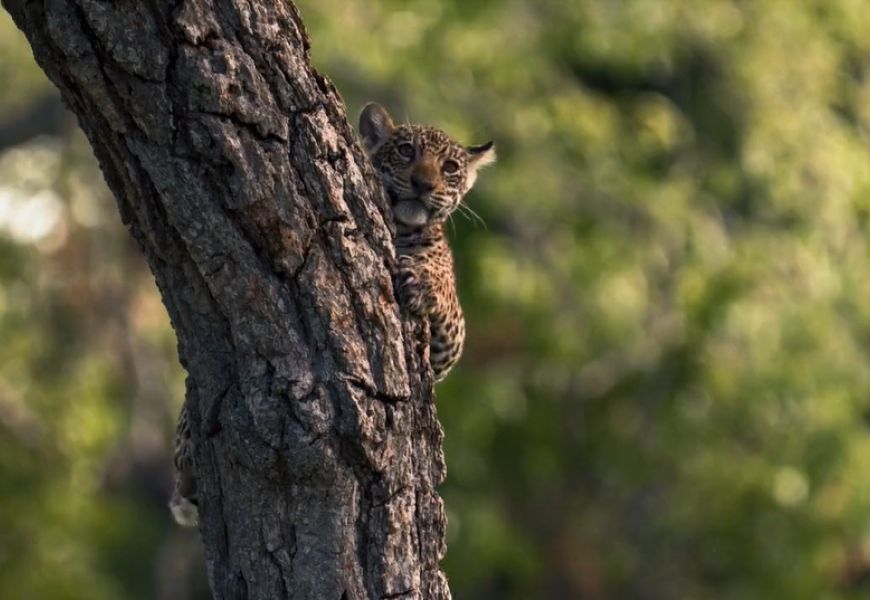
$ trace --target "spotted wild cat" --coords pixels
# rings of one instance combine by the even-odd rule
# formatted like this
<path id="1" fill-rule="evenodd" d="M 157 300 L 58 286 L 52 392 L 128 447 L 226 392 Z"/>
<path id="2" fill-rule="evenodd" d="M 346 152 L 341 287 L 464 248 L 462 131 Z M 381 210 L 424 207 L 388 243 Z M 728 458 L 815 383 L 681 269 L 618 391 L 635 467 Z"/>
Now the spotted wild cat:
<path id="1" fill-rule="evenodd" d="M 444 232 L 443 223 L 459 205 L 476 180 L 478 170 L 496 160 L 492 142 L 479 146 L 463 147 L 437 128 L 415 125 L 395 125 L 384 108 L 376 104 L 368 104 L 360 115 L 360 132 L 365 147 L 380 176 L 391 202 L 397 232 L 396 251 L 398 260 L 397 291 L 400 302 L 409 310 L 428 319 L 431 334 L 430 361 L 436 381 L 442 381 L 460 357 L 465 337 L 465 326 L 462 311 L 457 298 L 452 256 Z M 195 526 L 198 520 L 197 489 L 186 403 L 180 415 L 175 438 L 176 485 L 169 507 L 180 525 Z"/>
<path id="2" fill-rule="evenodd" d="M 379 173 L 390 200 L 397 232 L 396 249 L 398 263 L 397 290 L 400 302 L 410 310 L 428 319 L 431 334 L 430 361 L 436 383 L 444 379 L 461 355 L 465 336 L 465 323 L 457 295 L 452 255 L 444 231 L 444 223 L 476 181 L 479 169 L 496 161 L 493 142 L 477 146 L 464 147 L 435 127 L 416 125 L 395 125 L 386 110 L 376 103 L 369 103 L 360 114 L 359 130 L 366 150 Z"/>

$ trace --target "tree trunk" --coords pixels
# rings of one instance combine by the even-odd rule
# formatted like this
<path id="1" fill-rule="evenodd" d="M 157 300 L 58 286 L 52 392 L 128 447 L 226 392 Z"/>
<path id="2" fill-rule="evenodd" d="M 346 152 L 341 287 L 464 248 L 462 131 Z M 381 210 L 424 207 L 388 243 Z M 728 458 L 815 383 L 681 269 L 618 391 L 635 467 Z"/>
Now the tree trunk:
<path id="1" fill-rule="evenodd" d="M 378 182 L 351 129 L 337 91 L 308 62 L 308 38 L 292 3 L 255 0 L 114 1 L 96 0 L 2 0 L 31 43 L 37 61 L 60 90 L 88 136 L 126 224 L 143 248 L 177 333 L 180 359 L 188 373 L 187 392 L 199 479 L 201 531 L 213 595 L 219 599 L 311 599 L 450 598 L 439 563 L 445 550 L 443 505 L 435 490 L 445 472 L 422 326 L 403 323 L 395 303 L 390 275 L 394 261 L 388 209 Z"/>

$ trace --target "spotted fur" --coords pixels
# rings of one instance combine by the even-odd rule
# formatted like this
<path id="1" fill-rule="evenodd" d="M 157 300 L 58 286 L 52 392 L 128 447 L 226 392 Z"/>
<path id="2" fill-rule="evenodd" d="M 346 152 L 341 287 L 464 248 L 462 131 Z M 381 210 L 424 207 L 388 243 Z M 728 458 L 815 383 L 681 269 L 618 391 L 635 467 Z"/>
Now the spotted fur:
<path id="1" fill-rule="evenodd" d="M 390 200 L 397 232 L 396 245 L 398 268 L 396 283 L 398 299 L 407 309 L 427 319 L 430 327 L 430 362 L 436 382 L 444 379 L 461 355 L 465 337 L 465 322 L 456 292 L 453 258 L 444 233 L 444 223 L 476 181 L 478 170 L 495 161 L 495 152 L 492 142 L 480 146 L 463 147 L 438 128 L 418 125 L 395 125 L 385 109 L 372 102 L 361 112 L 359 129 L 366 149 L 381 178 Z"/>
<path id="2" fill-rule="evenodd" d="M 175 521 L 182 526 L 193 527 L 198 524 L 198 500 L 188 416 L 187 405 L 185 401 L 179 416 L 174 442 L 175 487 L 169 505 Z"/>

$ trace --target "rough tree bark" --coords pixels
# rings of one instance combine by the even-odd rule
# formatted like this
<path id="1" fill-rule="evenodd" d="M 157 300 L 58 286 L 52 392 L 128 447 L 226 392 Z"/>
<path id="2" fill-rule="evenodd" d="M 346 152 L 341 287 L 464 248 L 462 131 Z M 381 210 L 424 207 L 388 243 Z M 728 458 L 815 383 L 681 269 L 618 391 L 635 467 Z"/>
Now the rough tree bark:
<path id="1" fill-rule="evenodd" d="M 391 285 L 393 255 L 388 212 L 380 186 L 349 125 L 338 93 L 308 62 L 308 40 L 296 8 L 291 3 L 260 0 L 114 0 L 2 0 L 31 43 L 37 61 L 60 90 L 90 140 L 126 224 L 143 248 L 177 333 L 180 359 L 188 373 L 187 387 L 200 481 L 201 529 L 212 591 L 217 599 L 299 599 L 450 598 L 439 563 L 445 550 L 443 505 L 435 490 L 445 472 L 422 331 L 400 318 Z"/>

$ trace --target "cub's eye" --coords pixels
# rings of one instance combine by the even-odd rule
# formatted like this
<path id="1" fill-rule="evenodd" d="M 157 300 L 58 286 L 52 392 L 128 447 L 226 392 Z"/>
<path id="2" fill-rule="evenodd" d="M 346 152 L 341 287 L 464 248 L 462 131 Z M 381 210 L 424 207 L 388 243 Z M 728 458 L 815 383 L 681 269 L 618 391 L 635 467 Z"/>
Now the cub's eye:
<path id="1" fill-rule="evenodd" d="M 448 160 L 443 163 L 442 167 L 442 171 L 447 174 L 452 174 L 458 172 L 459 166 L 457 162 L 452 160 Z"/>
<path id="2" fill-rule="evenodd" d="M 404 158 L 409 160 L 414 158 L 416 152 L 414 146 L 410 143 L 405 143 L 398 145 L 397 152 Z"/>

